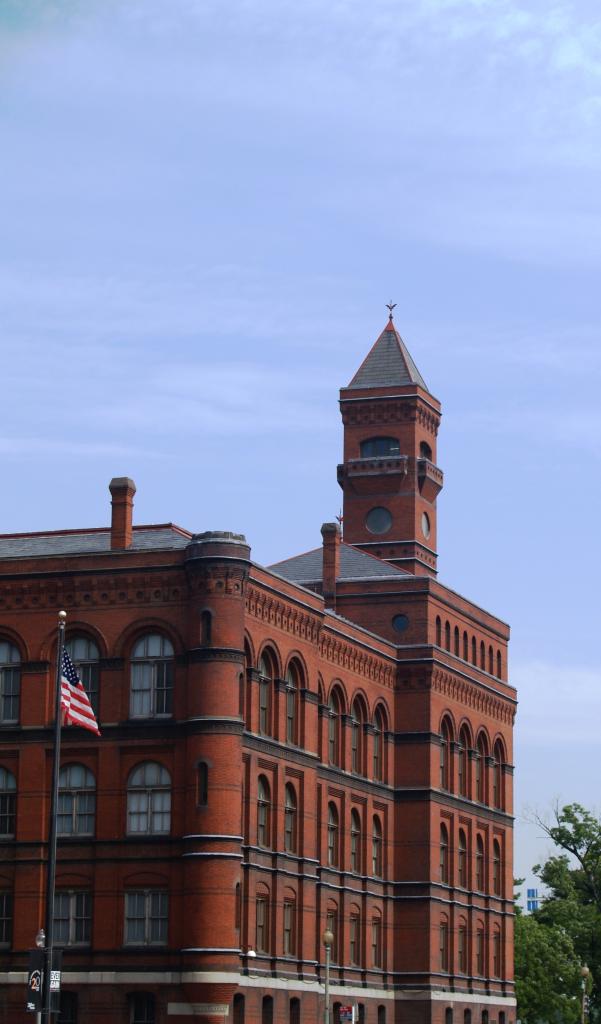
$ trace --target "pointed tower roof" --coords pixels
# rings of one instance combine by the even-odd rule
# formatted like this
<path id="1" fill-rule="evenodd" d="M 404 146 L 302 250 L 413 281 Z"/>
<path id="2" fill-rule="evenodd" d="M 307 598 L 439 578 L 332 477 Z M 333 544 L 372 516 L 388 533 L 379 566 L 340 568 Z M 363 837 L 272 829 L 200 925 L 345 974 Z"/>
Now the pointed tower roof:
<path id="1" fill-rule="evenodd" d="M 370 388 L 415 384 L 427 391 L 429 390 L 393 322 L 391 314 L 388 322 L 348 386 L 349 389 Z"/>

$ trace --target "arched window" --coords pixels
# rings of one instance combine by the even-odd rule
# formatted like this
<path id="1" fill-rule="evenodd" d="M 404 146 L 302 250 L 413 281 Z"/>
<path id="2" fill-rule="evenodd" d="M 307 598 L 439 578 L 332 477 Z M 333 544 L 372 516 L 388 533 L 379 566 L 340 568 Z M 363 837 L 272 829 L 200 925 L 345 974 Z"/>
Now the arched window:
<path id="1" fill-rule="evenodd" d="M 481 733 L 478 739 L 477 745 L 476 772 L 476 800 L 485 804 L 487 797 L 487 766 L 488 748 L 485 736 Z"/>
<path id="2" fill-rule="evenodd" d="M 481 835 L 478 834 L 476 840 L 475 878 L 475 887 L 477 891 L 482 892 L 484 891 L 485 883 L 485 864 L 484 843 Z"/>
<path id="3" fill-rule="evenodd" d="M 468 636 L 466 630 L 463 633 L 463 655 L 462 653 L 463 660 L 468 661 Z"/>
<path id="4" fill-rule="evenodd" d="M 387 1024 L 386 1011 L 386 1006 L 380 1004 L 377 1009 L 377 1024 Z"/>
<path id="5" fill-rule="evenodd" d="M 269 996 L 263 996 L 262 1003 L 261 1024 L 273 1024 L 274 1019 L 273 1012 L 273 997 Z"/>
<path id="6" fill-rule="evenodd" d="M 441 823 L 440 830 L 440 879 L 443 884 L 448 884 L 449 880 L 449 840 L 447 826 Z"/>
<path id="7" fill-rule="evenodd" d="M 455 626 L 454 631 L 454 654 L 458 657 L 460 653 L 460 635 L 459 630 L 457 626 Z"/>
<path id="8" fill-rule="evenodd" d="M 99 715 L 99 665 L 100 652 L 95 642 L 85 635 L 76 635 L 69 637 L 66 643 L 66 648 L 89 698 L 97 720 Z"/>
<path id="9" fill-rule="evenodd" d="M 499 979 L 502 975 L 502 957 L 501 934 L 499 926 L 495 925 L 493 932 L 492 952 L 493 970 L 493 976 Z"/>
<path id="10" fill-rule="evenodd" d="M 93 835 L 95 824 L 96 787 L 93 773 L 83 765 L 73 764 L 61 768 L 59 775 L 59 788 L 57 818 L 57 835 Z"/>
<path id="11" fill-rule="evenodd" d="M 400 451 L 399 439 L 391 437 L 374 437 L 360 442 L 360 458 L 373 458 L 391 456 L 398 456 Z"/>
<path id="12" fill-rule="evenodd" d="M 440 787 L 445 790 L 450 791 L 451 787 L 451 760 L 450 756 L 452 735 L 448 719 L 445 718 L 442 723 L 440 741 Z"/>
<path id="13" fill-rule="evenodd" d="M 464 830 L 460 828 L 458 838 L 458 872 L 459 886 L 463 888 L 467 888 L 467 847 L 466 834 Z"/>
<path id="14" fill-rule="evenodd" d="M 437 616 L 435 625 L 436 627 L 436 645 L 441 648 L 442 645 L 442 629 L 441 620 L 440 616 Z"/>
<path id="15" fill-rule="evenodd" d="M 463 1018 L 464 1024 L 472 1024 L 472 1014 L 470 1009 L 465 1009 L 464 1012 Z"/>
<path id="16" fill-rule="evenodd" d="M 483 976 L 485 972 L 485 936 L 483 922 L 479 922 L 476 931 L 476 974 L 479 976 Z"/>
<path id="17" fill-rule="evenodd" d="M 425 458 L 432 462 L 432 450 L 429 444 L 424 441 L 420 441 L 420 458 Z"/>
<path id="18" fill-rule="evenodd" d="M 136 767 L 129 776 L 127 798 L 127 831 L 129 835 L 144 834 L 169 834 L 171 826 L 171 780 L 169 772 L 157 762 L 146 762 Z"/>
<path id="19" fill-rule="evenodd" d="M 382 918 L 377 912 L 372 918 L 371 925 L 371 935 L 372 967 L 381 968 L 383 963 L 382 956 Z"/>
<path id="20" fill-rule="evenodd" d="M 171 642 L 164 636 L 157 634 L 147 634 L 139 639 L 133 649 L 131 661 L 131 680 L 130 711 L 131 717 L 144 718 L 172 715 L 173 676 L 174 672 L 174 651 Z"/>
<path id="21" fill-rule="evenodd" d="M 264 735 L 272 735 L 272 701 L 273 681 L 275 677 L 275 672 L 272 660 L 268 653 L 264 653 L 259 662 L 259 732 Z"/>
<path id="22" fill-rule="evenodd" d="M 494 660 L 493 647 L 489 645 L 488 652 L 488 671 L 491 676 L 493 674 Z"/>
<path id="23" fill-rule="evenodd" d="M 497 650 L 496 659 L 496 674 L 498 678 L 502 678 L 502 663 L 501 652 Z"/>
<path id="24" fill-rule="evenodd" d="M 386 725 L 381 707 L 377 708 L 374 717 L 373 748 L 373 776 L 376 781 L 384 781 L 385 777 L 385 758 L 384 735 Z"/>
<path id="25" fill-rule="evenodd" d="M 0 639 L 0 724 L 19 722 L 20 671 L 20 655 L 18 650 L 13 644 Z"/>
<path id="26" fill-rule="evenodd" d="M 358 906 L 352 906 L 350 911 L 349 920 L 349 946 L 350 962 L 353 966 L 361 964 L 361 918 Z"/>
<path id="27" fill-rule="evenodd" d="M 372 827 L 372 874 L 376 877 L 383 877 L 383 850 L 382 827 L 380 819 L 374 815 Z"/>
<path id="28" fill-rule="evenodd" d="M 269 784 L 265 776 L 261 775 L 258 780 L 257 797 L 257 837 L 258 845 L 267 848 L 271 846 L 271 796 Z"/>
<path id="29" fill-rule="evenodd" d="M 450 944 L 449 939 L 449 923 L 447 917 L 442 917 L 439 927 L 439 943 L 440 965 L 440 970 L 444 972 L 449 972 L 449 948 Z"/>
<path id="30" fill-rule="evenodd" d="M 298 840 L 297 803 L 296 794 L 293 786 L 289 782 L 285 788 L 284 830 L 285 851 L 289 853 L 296 854 L 298 849 Z"/>
<path id="31" fill-rule="evenodd" d="M 448 619 L 445 623 L 445 649 L 450 652 L 451 650 L 451 628 Z"/>
<path id="32" fill-rule="evenodd" d="M 503 767 L 504 757 L 503 748 L 499 740 L 494 745 L 492 773 L 493 771 L 493 807 L 503 810 L 504 806 L 503 777 Z"/>
<path id="33" fill-rule="evenodd" d="M 351 770 L 357 774 L 364 774 L 364 760 L 363 755 L 364 733 L 363 727 L 364 719 L 364 710 L 361 701 L 355 700 L 352 705 L 351 714 Z"/>
<path id="34" fill-rule="evenodd" d="M 330 696 L 328 707 L 329 708 L 328 727 L 328 758 L 330 763 L 340 767 L 341 749 L 340 737 L 341 717 L 341 708 L 340 699 L 337 691 L 333 690 Z"/>
<path id="35" fill-rule="evenodd" d="M 286 686 L 286 739 L 288 744 L 294 745 L 298 745 L 298 703 L 299 681 L 299 671 L 295 663 L 291 663 L 287 670 L 285 682 Z"/>
<path id="36" fill-rule="evenodd" d="M 350 836 L 351 844 L 351 871 L 357 873 L 361 873 L 361 826 L 359 814 L 356 809 L 352 809 L 351 814 L 351 832 Z"/>
<path id="37" fill-rule="evenodd" d="M 337 808 L 333 803 L 328 803 L 328 810 L 327 845 L 327 855 L 328 865 L 337 867 L 339 864 L 339 820 Z"/>
<path id="38" fill-rule="evenodd" d="M 458 943 L 457 953 L 458 969 L 461 974 L 468 974 L 468 938 L 467 923 L 465 919 L 461 918 L 459 922 L 457 935 Z"/>
<path id="39" fill-rule="evenodd" d="M 477 645 L 476 638 L 472 635 L 471 646 L 471 660 L 473 665 L 477 665 Z"/>
<path id="40" fill-rule="evenodd" d="M 130 1018 L 130 1024 L 155 1024 L 156 1020 L 156 1012 L 155 997 L 153 993 L 145 992 L 131 993 L 129 998 Z M 62 1011 L 60 1017 L 62 1023 Z"/>
<path id="41" fill-rule="evenodd" d="M 233 1005 L 233 1024 L 245 1024 L 245 999 L 243 995 L 238 993 L 234 996 Z"/>
<path id="42" fill-rule="evenodd" d="M 16 790 L 16 782 L 15 777 L 11 772 L 0 766 L 0 836 L 5 838 L 14 836 L 15 830 Z"/>
<path id="43" fill-rule="evenodd" d="M 289 1006 L 289 1024 L 301 1024 L 300 1005 L 300 999 L 296 997 L 290 999 Z"/>
<path id="44" fill-rule="evenodd" d="M 502 896 L 502 883 L 501 860 L 501 851 L 499 842 L 495 839 L 493 842 L 493 851 L 492 880 L 493 884 L 492 886 L 494 895 L 498 896 Z"/>
<path id="45" fill-rule="evenodd" d="M 453 1010 L 450 1006 L 445 1009 L 445 1024 L 453 1024 Z"/>
<path id="46" fill-rule="evenodd" d="M 468 750 L 470 742 L 469 733 L 465 727 L 460 730 L 457 754 L 458 762 L 458 780 L 459 794 L 465 797 L 469 797 L 469 752 Z"/>
<path id="47" fill-rule="evenodd" d="M 486 666 L 485 645 L 482 640 L 480 643 L 480 668 L 485 671 Z"/>

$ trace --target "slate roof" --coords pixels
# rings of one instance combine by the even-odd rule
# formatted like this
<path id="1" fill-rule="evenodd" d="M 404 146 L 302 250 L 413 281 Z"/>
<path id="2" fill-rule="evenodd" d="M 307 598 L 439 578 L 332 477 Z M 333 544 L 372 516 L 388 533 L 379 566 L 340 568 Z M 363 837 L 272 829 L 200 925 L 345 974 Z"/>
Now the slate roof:
<path id="1" fill-rule="evenodd" d="M 0 536 L 0 559 L 91 554 L 110 552 L 110 529 L 98 530 L 22 535 L 10 535 Z M 134 527 L 131 546 L 128 551 L 140 551 L 182 549 L 189 543 L 190 535 L 171 524 L 154 527 Z"/>
<path id="2" fill-rule="evenodd" d="M 397 578 L 400 576 L 407 577 L 407 572 L 361 550 L 343 542 L 340 548 L 340 581 Z M 323 574 L 323 548 L 321 547 L 268 566 L 272 571 L 290 581 L 302 585 L 321 582 Z"/>
<path id="3" fill-rule="evenodd" d="M 350 388 L 368 388 L 416 384 L 427 390 L 427 386 L 395 326 L 393 322 L 389 321 L 348 386 Z"/>

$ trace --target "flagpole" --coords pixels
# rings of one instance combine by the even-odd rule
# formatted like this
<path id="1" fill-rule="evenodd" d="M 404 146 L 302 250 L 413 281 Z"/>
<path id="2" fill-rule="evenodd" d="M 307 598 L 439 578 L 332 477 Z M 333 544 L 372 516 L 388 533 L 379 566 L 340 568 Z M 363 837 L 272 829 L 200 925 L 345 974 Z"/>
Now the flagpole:
<path id="1" fill-rule="evenodd" d="M 67 613 L 61 610 L 58 614 L 58 635 L 55 686 L 55 708 L 54 731 L 53 764 L 47 868 L 46 903 L 46 936 L 43 1007 L 42 1019 L 47 1024 L 51 1024 L 52 1011 L 51 1006 L 51 978 L 54 932 L 54 903 L 57 848 L 57 818 L 60 760 L 61 732 L 61 674 Z"/>

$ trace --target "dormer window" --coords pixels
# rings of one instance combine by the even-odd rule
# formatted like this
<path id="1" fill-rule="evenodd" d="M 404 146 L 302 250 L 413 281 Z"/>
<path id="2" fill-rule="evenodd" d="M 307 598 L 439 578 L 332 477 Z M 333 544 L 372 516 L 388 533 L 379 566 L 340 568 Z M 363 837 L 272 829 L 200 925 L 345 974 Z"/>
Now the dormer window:
<path id="1" fill-rule="evenodd" d="M 400 447 L 398 438 L 388 437 L 376 437 L 362 441 L 360 445 L 360 452 L 361 458 L 372 458 L 392 456 L 394 457 L 400 455 Z"/>

